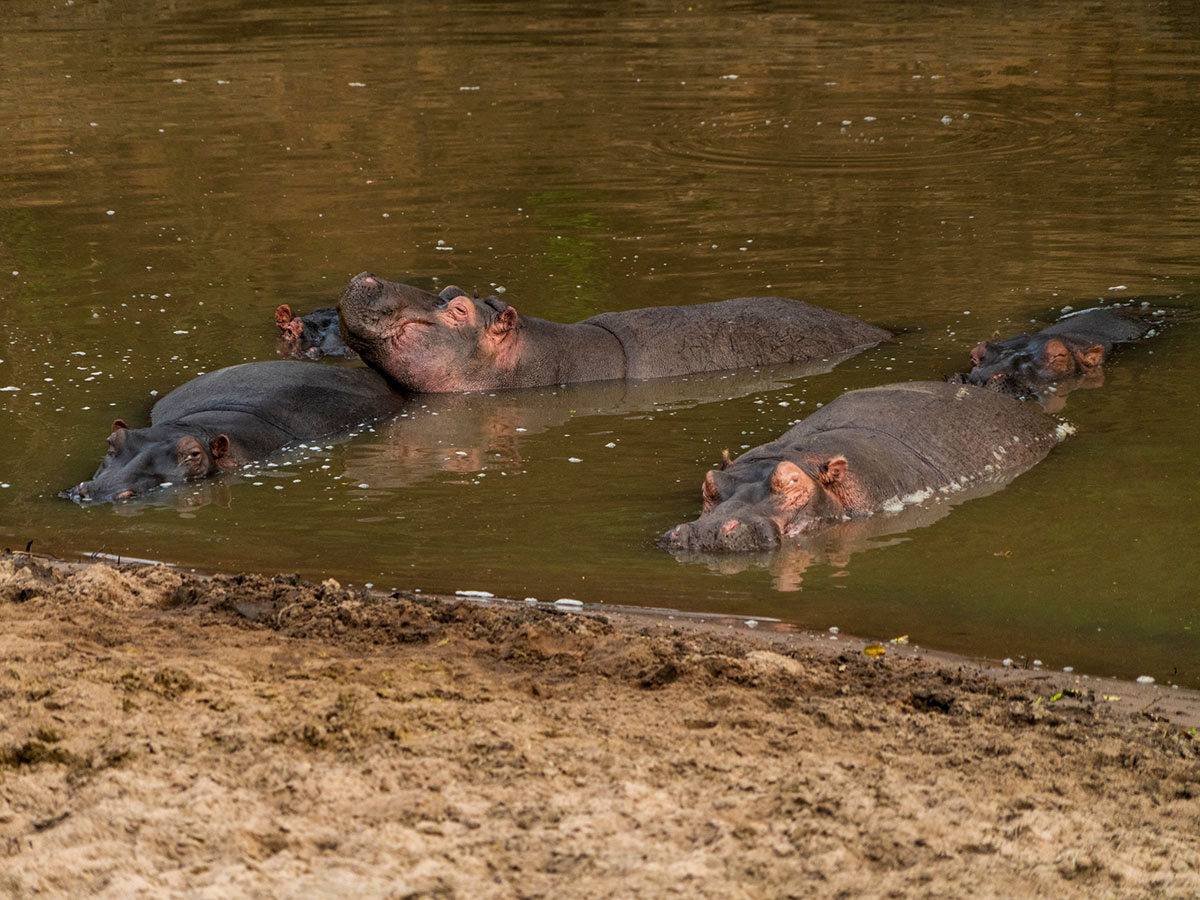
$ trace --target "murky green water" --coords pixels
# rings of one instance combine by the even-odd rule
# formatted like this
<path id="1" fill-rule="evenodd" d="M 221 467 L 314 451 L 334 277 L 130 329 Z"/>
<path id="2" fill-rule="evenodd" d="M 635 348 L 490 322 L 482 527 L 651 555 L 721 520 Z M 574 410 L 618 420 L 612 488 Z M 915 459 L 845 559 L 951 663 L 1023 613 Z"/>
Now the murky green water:
<path id="1" fill-rule="evenodd" d="M 796 552 L 723 566 L 679 562 L 652 546 L 655 534 L 698 513 L 700 479 L 722 450 L 757 444 L 849 387 L 950 374 L 980 337 L 1098 297 L 1172 294 L 1200 289 L 1200 20 L 1192 3 L 917 5 L 905 3 L 451 4 L 76 1 L 73 5 L 11 0 L 0 6 L 0 388 L 0 540 L 62 555 L 98 550 L 212 569 L 295 570 L 360 583 L 736 612 L 981 654 L 1200 686 L 1200 598 L 1196 527 L 1200 496 L 1200 326 L 1181 326 L 1119 356 L 1102 389 L 1071 394 L 1065 414 L 1079 433 L 1010 487 L 911 531 L 812 556 Z M 274 355 L 272 310 L 282 300 L 304 309 L 329 301 L 346 278 L 362 269 L 425 286 L 501 287 L 521 312 L 569 321 L 608 310 L 768 293 L 799 297 L 903 330 L 901 338 L 823 373 L 627 389 L 619 386 L 448 401 L 345 442 L 298 451 L 273 465 L 155 503 L 82 509 L 54 495 L 94 469 L 114 416 L 142 425 L 154 397 L 203 370 Z"/>

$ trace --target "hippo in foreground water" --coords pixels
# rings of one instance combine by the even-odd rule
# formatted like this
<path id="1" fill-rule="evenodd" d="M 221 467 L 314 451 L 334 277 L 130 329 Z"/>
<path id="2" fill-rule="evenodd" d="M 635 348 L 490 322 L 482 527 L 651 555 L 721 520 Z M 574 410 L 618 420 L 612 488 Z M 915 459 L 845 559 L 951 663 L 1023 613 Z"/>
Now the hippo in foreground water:
<path id="1" fill-rule="evenodd" d="M 784 539 L 797 537 L 848 519 L 896 511 L 927 500 L 943 500 L 988 481 L 1007 481 L 1039 462 L 1068 431 L 1036 406 L 978 386 L 916 381 L 848 392 L 800 422 L 778 439 L 752 449 L 705 476 L 702 488 L 702 515 L 696 521 L 674 527 L 659 538 L 659 545 L 674 551 L 728 552 L 774 549 Z"/>
<path id="2" fill-rule="evenodd" d="M 164 485 L 201 480 L 263 458 L 292 442 L 326 436 L 400 411 L 406 399 L 391 389 L 386 380 L 370 369 L 320 366 L 290 360 L 242 364 L 201 375 L 170 392 L 152 407 L 150 428 L 132 428 L 117 418 L 108 439 L 108 451 L 92 478 L 61 494 L 76 501 L 128 500 Z"/>
<path id="3" fill-rule="evenodd" d="M 1115 344 L 1137 340 L 1150 334 L 1163 313 L 1127 307 L 1102 307 L 1072 313 L 1035 334 L 1023 334 L 1001 341 L 997 332 L 990 341 L 981 342 L 970 353 L 973 369 L 964 377 L 967 383 L 987 386 L 1014 394 L 1038 392 L 1066 380 L 1098 376 Z"/>
<path id="4" fill-rule="evenodd" d="M 889 338 L 889 332 L 851 316 L 784 298 L 746 298 L 689 306 L 667 306 L 601 314 L 571 325 L 518 315 L 517 310 L 498 297 L 476 299 L 443 291 L 438 295 L 363 273 L 350 280 L 338 303 L 344 339 L 365 361 L 404 388 L 425 392 L 492 390 L 611 379 L 644 379 L 806 361 L 867 347 Z"/>

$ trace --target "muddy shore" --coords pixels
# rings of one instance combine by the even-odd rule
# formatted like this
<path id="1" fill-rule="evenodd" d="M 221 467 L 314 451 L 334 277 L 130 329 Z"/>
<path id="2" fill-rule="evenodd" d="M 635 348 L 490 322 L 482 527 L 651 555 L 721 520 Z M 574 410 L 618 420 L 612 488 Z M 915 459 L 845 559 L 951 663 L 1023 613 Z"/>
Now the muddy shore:
<path id="1" fill-rule="evenodd" d="M 1200 704 L 1197 693 L 1061 673 L 1014 671 L 892 644 L 872 648 L 844 636 L 789 634 L 738 622 L 472 602 L 414 594 L 374 595 L 283 575 L 198 576 L 166 567 L 64 564 L 10 553 L 0 559 L 0 894 L 4 897 L 1055 897 L 1200 897 Z"/>

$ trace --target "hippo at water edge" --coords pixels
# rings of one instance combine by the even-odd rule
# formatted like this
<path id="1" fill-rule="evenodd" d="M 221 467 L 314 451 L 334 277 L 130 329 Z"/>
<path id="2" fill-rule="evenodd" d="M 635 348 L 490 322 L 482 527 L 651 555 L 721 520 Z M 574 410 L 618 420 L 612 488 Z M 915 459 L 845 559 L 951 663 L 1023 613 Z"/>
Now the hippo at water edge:
<path id="1" fill-rule="evenodd" d="M 153 406 L 149 428 L 131 428 L 119 418 L 113 424 L 107 453 L 92 478 L 60 494 L 73 500 L 97 502 L 130 499 L 167 484 L 198 481 L 263 458 L 293 442 L 327 436 L 399 412 L 407 401 L 371 369 L 324 366 L 286 360 L 243 364 L 203 374 L 168 393 Z"/>
<path id="2" fill-rule="evenodd" d="M 1156 318 L 1164 315 L 1161 310 L 1155 312 L 1129 307 L 1101 307 L 1070 314 L 1035 334 L 1022 334 L 1002 341 L 996 331 L 991 341 L 982 342 L 972 349 L 970 356 L 973 368 L 963 379 L 967 383 L 987 386 L 1013 394 L 1035 393 L 1070 379 L 1097 381 L 1114 344 L 1137 340 L 1148 335 L 1156 326 Z"/>
<path id="3" fill-rule="evenodd" d="M 1035 405 L 975 385 L 914 381 L 848 392 L 803 420 L 777 439 L 752 449 L 706 474 L 702 487 L 702 515 L 696 521 L 674 527 L 658 538 L 660 546 L 673 551 L 728 552 L 768 550 L 778 547 L 783 539 L 799 537 L 851 518 L 898 511 L 910 505 L 931 500 L 945 500 L 984 483 L 1009 481 L 1041 460 L 1069 431 Z"/>
<path id="4" fill-rule="evenodd" d="M 493 390 L 611 379 L 643 379 L 807 361 L 871 346 L 892 336 L 887 331 L 856 318 L 799 301 L 773 297 L 737 299 L 689 306 L 665 306 L 601 314 L 571 325 L 518 315 L 516 309 L 495 295 L 484 299 L 433 294 L 363 272 L 350 281 L 338 301 L 343 338 L 366 362 L 405 389 L 426 392 Z"/>
<path id="5" fill-rule="evenodd" d="M 279 355 L 297 359 L 307 358 L 315 360 L 327 356 L 356 359 L 359 355 L 346 345 L 340 332 L 338 310 L 334 307 L 320 307 L 303 316 L 296 316 L 287 303 L 278 306 L 275 311 L 275 322 L 280 331 L 276 347 Z M 442 290 L 441 295 L 452 297 L 464 294 L 461 288 L 453 285 Z"/>

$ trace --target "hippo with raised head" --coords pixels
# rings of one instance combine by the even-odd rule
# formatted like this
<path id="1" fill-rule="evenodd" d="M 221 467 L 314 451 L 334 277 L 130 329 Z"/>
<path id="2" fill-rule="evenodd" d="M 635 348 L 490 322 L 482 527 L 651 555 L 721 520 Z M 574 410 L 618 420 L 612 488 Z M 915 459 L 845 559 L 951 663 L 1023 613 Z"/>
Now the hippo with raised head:
<path id="1" fill-rule="evenodd" d="M 987 386 L 1010 393 L 1020 394 L 1037 392 L 1067 379 L 1097 376 L 1115 344 L 1137 340 L 1147 335 L 1155 326 L 1155 317 L 1163 314 L 1127 307 L 1101 307 L 1070 314 L 1035 334 L 1022 334 L 1002 341 L 997 331 L 991 341 L 982 342 L 972 349 L 970 356 L 973 368 L 964 378 L 967 383 Z"/>
<path id="2" fill-rule="evenodd" d="M 161 486 L 201 480 L 265 457 L 292 442 L 326 436 L 398 412 L 407 401 L 371 369 L 318 366 L 290 360 L 242 364 L 201 375 L 168 393 L 152 407 L 150 428 L 131 428 L 119 418 L 113 424 L 107 453 L 92 478 L 61 494 L 77 501 L 126 500 Z"/>
<path id="3" fill-rule="evenodd" d="M 721 470 L 707 472 L 702 487 L 702 516 L 695 521 L 672 528 L 659 538 L 659 545 L 674 551 L 729 552 L 774 549 L 783 541 L 853 518 L 891 512 L 928 500 L 945 500 L 984 483 L 1010 480 L 1040 461 L 1067 431 L 1035 405 L 973 385 L 915 381 L 847 392 L 800 422 L 779 438 L 750 450 L 732 462 L 726 452 Z"/>
<path id="4" fill-rule="evenodd" d="M 351 280 L 338 300 L 343 338 L 365 361 L 405 389 L 426 392 L 493 390 L 611 379 L 645 379 L 812 360 L 875 344 L 891 336 L 887 331 L 848 315 L 783 298 L 745 298 L 688 306 L 667 306 L 601 314 L 571 325 L 518 315 L 516 309 L 496 296 L 483 299 L 432 293 L 363 273 Z"/>
<path id="5" fill-rule="evenodd" d="M 316 360 L 326 356 L 342 357 L 356 359 L 359 355 L 346 345 L 340 332 L 338 311 L 336 307 L 320 307 L 303 316 L 295 315 L 290 305 L 285 303 L 276 308 L 274 318 L 280 333 L 277 343 L 277 351 L 280 355 L 297 359 L 307 358 Z M 461 288 L 451 285 L 441 291 L 442 296 L 458 296 L 465 293 Z"/>

